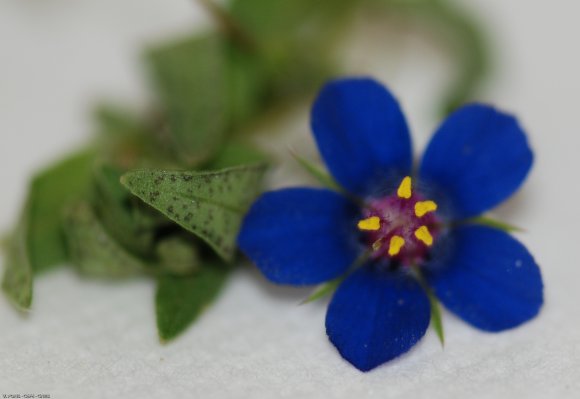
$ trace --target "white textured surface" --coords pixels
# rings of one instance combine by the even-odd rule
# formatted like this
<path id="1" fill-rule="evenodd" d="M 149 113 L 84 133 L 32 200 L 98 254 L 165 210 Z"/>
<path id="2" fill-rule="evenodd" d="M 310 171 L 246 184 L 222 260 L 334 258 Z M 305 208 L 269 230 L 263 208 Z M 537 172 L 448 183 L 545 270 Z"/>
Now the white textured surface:
<path id="1" fill-rule="evenodd" d="M 33 312 L 25 319 L 14 313 L 4 299 L 0 299 L 0 393 L 50 393 L 53 398 L 123 396 L 136 397 L 271 398 L 275 397 L 478 398 L 572 398 L 580 389 L 580 271 L 576 249 L 580 191 L 577 184 L 579 135 L 578 103 L 580 60 L 576 40 L 580 33 L 577 17 L 580 7 L 576 2 L 547 2 L 480 0 L 464 4 L 482 15 L 499 50 L 497 73 L 483 98 L 518 114 L 530 134 L 537 156 L 533 174 L 521 192 L 497 212 L 504 218 L 529 230 L 518 237 L 529 246 L 542 267 L 546 288 L 546 305 L 538 318 L 520 329 L 497 335 L 479 333 L 446 313 L 447 346 L 442 351 L 432 331 L 411 353 L 366 375 L 343 362 L 326 339 L 323 327 L 325 304 L 297 306 L 307 291 L 272 287 L 250 268 L 239 269 L 214 307 L 197 324 L 174 343 L 163 347 L 156 339 L 152 306 L 153 285 L 145 279 L 115 285 L 83 280 L 65 269 L 37 280 Z M 27 178 L 33 170 L 89 137 L 90 121 L 86 111 L 96 96 L 110 95 L 134 103 L 144 103 L 147 93 L 137 66 L 142 43 L 207 23 L 202 13 L 188 1 L 4 0 L 0 1 L 0 174 L 2 185 L 0 228 L 5 229 L 12 223 L 24 194 Z M 404 59 L 394 66 L 388 55 L 377 53 L 382 44 L 377 32 L 365 31 L 350 50 L 353 55 L 362 54 L 357 42 L 375 48 L 376 53 L 365 52 L 364 62 L 351 62 L 352 70 L 372 72 L 391 85 L 403 103 L 420 148 L 436 123 L 431 107 L 445 69 L 420 38 L 404 37 L 408 50 L 395 50 Z M 306 108 L 298 108 L 281 127 L 280 142 L 304 149 L 308 127 Z M 274 175 L 297 184 L 302 178 L 291 164 L 284 164 Z"/>

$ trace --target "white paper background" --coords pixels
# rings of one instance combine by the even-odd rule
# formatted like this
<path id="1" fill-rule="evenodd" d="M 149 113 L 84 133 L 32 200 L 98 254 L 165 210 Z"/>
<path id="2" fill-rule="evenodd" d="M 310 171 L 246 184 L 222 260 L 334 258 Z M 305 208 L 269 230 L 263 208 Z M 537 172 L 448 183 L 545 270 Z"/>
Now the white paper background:
<path id="1" fill-rule="evenodd" d="M 580 69 L 578 3 L 573 1 L 481 0 L 461 3 L 466 9 L 479 13 L 496 46 L 496 71 L 482 98 L 517 114 L 528 131 L 537 156 L 534 170 L 524 189 L 497 212 L 501 217 L 528 230 L 517 236 L 529 247 L 542 267 L 546 289 L 546 304 L 540 316 L 525 327 L 498 335 L 482 334 L 445 313 L 447 344 L 443 351 L 432 331 L 406 356 L 364 375 L 343 361 L 326 339 L 324 329 L 325 303 L 297 307 L 308 291 L 273 287 L 249 267 L 239 270 L 211 311 L 174 343 L 163 347 L 157 342 L 152 304 L 153 286 L 147 279 L 114 284 L 83 280 L 65 268 L 36 281 L 34 309 L 26 319 L 13 312 L 4 298 L 0 298 L 0 394 L 49 393 L 53 398 L 84 397 L 156 397 L 250 398 L 296 397 L 447 398 L 575 397 L 580 387 L 580 267 L 576 251 L 579 219 L 578 166 Z M 31 172 L 90 138 L 91 126 L 88 110 L 97 99 L 110 98 L 139 105 L 147 102 L 148 95 L 138 57 L 144 44 L 209 24 L 203 12 L 189 0 L 75 0 L 0 0 L 0 174 L 1 178 L 0 229 L 7 229 L 15 219 Z M 372 73 L 393 87 L 404 107 L 420 149 L 437 123 L 433 110 L 434 97 L 449 74 L 446 63 L 421 36 L 408 34 L 384 41 L 389 31 L 370 22 L 370 27 L 359 29 L 347 48 L 347 63 L 353 71 Z M 285 155 L 287 145 L 315 157 L 310 142 L 306 106 L 295 109 L 276 129 L 282 131 L 273 149 Z M 289 160 L 271 175 L 278 185 L 306 181 L 295 165 Z"/>

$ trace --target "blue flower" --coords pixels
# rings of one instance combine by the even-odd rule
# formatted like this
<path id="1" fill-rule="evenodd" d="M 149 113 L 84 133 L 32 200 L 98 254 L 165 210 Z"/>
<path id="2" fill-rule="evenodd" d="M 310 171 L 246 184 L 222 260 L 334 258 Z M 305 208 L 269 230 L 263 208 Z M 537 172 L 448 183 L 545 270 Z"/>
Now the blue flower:
<path id="1" fill-rule="evenodd" d="M 254 204 L 245 219 L 238 240 L 240 248 L 271 282 L 294 285 L 318 284 L 344 276 L 329 305 L 326 318 L 326 333 L 342 356 L 360 370 L 367 371 L 404 353 L 422 338 L 430 322 L 431 309 L 427 291 L 432 291 L 447 309 L 471 325 L 484 331 L 497 332 L 515 327 L 533 318 L 543 304 L 543 284 L 538 266 L 524 246 L 504 231 L 474 223 L 472 219 L 499 204 L 516 191 L 530 170 L 533 159 L 525 134 L 514 117 L 484 105 L 466 105 L 447 118 L 435 133 L 416 171 L 412 171 L 412 145 L 406 121 L 397 101 L 385 87 L 369 78 L 348 78 L 329 82 L 321 91 L 312 108 L 311 125 L 320 152 L 330 172 L 342 188 L 341 192 L 317 188 L 291 188 L 264 193 Z"/>

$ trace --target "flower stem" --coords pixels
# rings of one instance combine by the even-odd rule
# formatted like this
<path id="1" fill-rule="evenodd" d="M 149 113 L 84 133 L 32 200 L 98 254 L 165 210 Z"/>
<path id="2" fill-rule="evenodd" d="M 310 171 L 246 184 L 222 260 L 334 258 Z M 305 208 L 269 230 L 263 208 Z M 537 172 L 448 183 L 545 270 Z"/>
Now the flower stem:
<path id="1" fill-rule="evenodd" d="M 234 42 L 244 49 L 251 52 L 255 51 L 256 47 L 255 41 L 240 25 L 226 9 L 217 4 L 212 0 L 197 0 L 213 18 L 218 24 L 222 31 Z"/>

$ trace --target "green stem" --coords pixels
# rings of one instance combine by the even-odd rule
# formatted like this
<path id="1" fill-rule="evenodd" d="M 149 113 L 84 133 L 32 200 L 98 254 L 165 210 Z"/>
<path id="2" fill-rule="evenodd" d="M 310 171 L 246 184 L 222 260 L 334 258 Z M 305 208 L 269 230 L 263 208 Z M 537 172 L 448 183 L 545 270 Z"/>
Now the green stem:
<path id="1" fill-rule="evenodd" d="M 212 0 L 197 0 L 208 12 L 218 24 L 224 33 L 234 42 L 244 49 L 251 52 L 255 51 L 257 46 L 255 41 L 250 34 L 247 33 L 225 8 L 221 7 Z"/>

